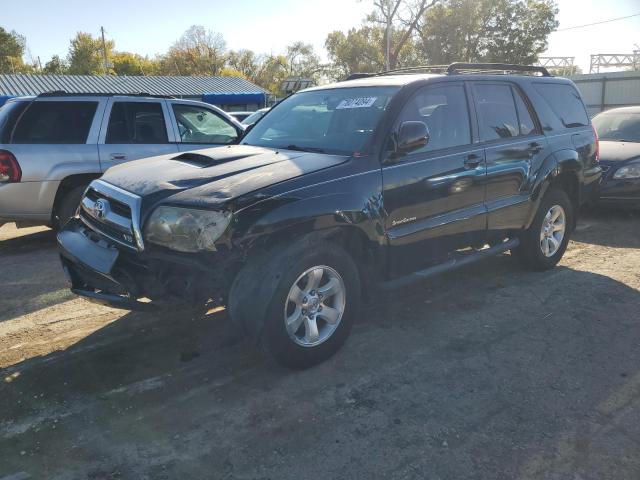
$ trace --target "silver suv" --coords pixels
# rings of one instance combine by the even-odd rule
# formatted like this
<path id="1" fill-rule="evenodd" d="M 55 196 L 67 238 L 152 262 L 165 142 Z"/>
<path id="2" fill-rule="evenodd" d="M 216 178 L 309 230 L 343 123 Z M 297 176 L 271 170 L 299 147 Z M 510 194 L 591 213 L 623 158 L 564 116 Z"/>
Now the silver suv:
<path id="1" fill-rule="evenodd" d="M 0 110 L 0 225 L 13 221 L 19 226 L 46 225 L 57 227 L 64 224 L 74 213 L 86 186 L 113 165 L 145 157 L 235 143 L 241 135 L 244 127 L 229 115 L 216 107 L 202 102 L 144 95 L 83 94 L 79 95 L 53 92 L 33 97 L 23 97 L 10 100 Z"/>

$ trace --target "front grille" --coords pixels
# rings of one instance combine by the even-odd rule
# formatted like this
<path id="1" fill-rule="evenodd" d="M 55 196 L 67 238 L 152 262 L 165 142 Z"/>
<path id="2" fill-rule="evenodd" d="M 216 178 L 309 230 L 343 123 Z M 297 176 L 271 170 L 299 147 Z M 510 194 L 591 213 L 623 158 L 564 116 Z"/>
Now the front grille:
<path id="1" fill-rule="evenodd" d="M 81 202 L 79 216 L 86 226 L 100 235 L 132 249 L 141 250 L 142 246 L 136 241 L 137 225 L 137 216 L 139 212 L 139 197 L 124 191 L 99 180 L 91 183 Z"/>
<path id="2" fill-rule="evenodd" d="M 112 198 L 109 198 L 101 194 L 92 188 L 87 191 L 86 196 L 95 202 L 96 201 L 101 198 L 108 198 L 112 211 L 124 217 L 131 218 L 131 207 L 123 202 L 120 202 Z"/>

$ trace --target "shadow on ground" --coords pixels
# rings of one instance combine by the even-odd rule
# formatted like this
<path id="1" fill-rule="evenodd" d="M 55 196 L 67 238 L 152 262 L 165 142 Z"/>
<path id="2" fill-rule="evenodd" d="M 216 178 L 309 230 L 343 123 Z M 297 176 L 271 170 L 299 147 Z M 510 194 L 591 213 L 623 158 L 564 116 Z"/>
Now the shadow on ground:
<path id="1" fill-rule="evenodd" d="M 577 241 L 601 246 L 619 248 L 640 248 L 640 211 L 623 210 L 599 208 L 593 207 L 582 211 L 578 227 L 572 238 Z"/>
<path id="2" fill-rule="evenodd" d="M 640 366 L 639 292 L 610 278 L 563 267 L 544 273 L 521 272 L 506 255 L 461 273 L 451 274 L 368 304 L 346 347 L 329 362 L 302 373 L 284 370 L 265 360 L 248 341 L 239 341 L 223 312 L 205 317 L 128 314 L 62 352 L 21 362 L 1 372 L 6 381 L 0 388 L 0 476 L 24 472 L 30 478 L 167 478 L 489 478 L 493 479 L 568 478 L 595 479 L 636 478 L 640 472 Z"/>

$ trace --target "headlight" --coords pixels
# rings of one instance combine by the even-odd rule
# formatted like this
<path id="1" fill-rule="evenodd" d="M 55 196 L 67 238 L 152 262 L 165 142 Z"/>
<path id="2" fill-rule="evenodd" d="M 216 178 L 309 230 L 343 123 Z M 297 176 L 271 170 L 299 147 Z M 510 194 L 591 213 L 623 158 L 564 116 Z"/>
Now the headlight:
<path id="1" fill-rule="evenodd" d="M 231 220 L 231 214 L 225 212 L 201 210 L 164 206 L 160 206 L 152 214 L 146 225 L 144 232 L 145 240 L 175 250 L 183 252 L 216 251 L 215 242 L 224 232 Z"/>
<path id="2" fill-rule="evenodd" d="M 630 164 L 632 165 L 625 166 L 621 168 L 616 171 L 613 177 L 615 179 L 629 179 L 640 178 L 640 164 Z"/>

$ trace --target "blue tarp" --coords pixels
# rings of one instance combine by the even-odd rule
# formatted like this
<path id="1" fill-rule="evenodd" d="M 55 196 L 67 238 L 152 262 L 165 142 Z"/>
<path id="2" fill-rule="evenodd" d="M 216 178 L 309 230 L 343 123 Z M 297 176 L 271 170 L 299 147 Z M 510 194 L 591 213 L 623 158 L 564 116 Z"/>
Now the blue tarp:
<path id="1" fill-rule="evenodd" d="M 204 93 L 202 96 L 202 101 L 216 105 L 241 105 L 254 104 L 265 105 L 266 99 L 266 93 L 250 93 Z"/>
<path id="2" fill-rule="evenodd" d="M 1 106 L 9 99 L 14 97 L 12 96 L 6 96 L 0 95 L 0 106 Z"/>

